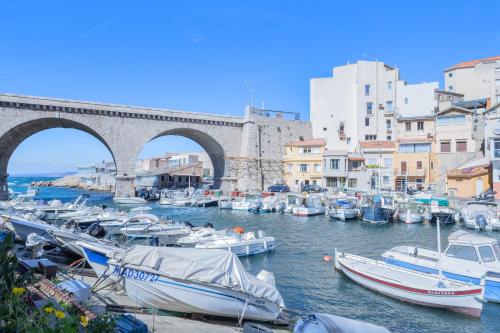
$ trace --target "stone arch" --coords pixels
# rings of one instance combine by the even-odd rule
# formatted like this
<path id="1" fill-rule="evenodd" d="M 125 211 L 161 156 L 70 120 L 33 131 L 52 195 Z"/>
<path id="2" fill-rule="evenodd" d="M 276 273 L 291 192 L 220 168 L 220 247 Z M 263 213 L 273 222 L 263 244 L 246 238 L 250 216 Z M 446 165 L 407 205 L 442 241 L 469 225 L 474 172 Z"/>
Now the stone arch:
<path id="1" fill-rule="evenodd" d="M 103 143 L 109 151 L 116 166 L 115 154 L 108 144 L 101 135 L 91 128 L 86 125 L 76 121 L 62 118 L 39 118 L 21 123 L 11 128 L 0 137 L 0 199 L 5 198 L 7 194 L 7 169 L 10 158 L 17 147 L 26 139 L 32 135 L 44 130 L 55 128 L 68 128 L 77 129 L 87 133 L 93 136 Z"/>
<path id="2" fill-rule="evenodd" d="M 207 153 L 212 163 L 214 170 L 214 186 L 217 188 L 221 187 L 222 179 L 227 173 L 226 153 L 222 145 L 211 135 L 201 130 L 190 128 L 174 128 L 162 132 L 156 135 L 147 142 L 149 142 L 157 138 L 170 135 L 178 135 L 192 140 L 201 146 Z"/>

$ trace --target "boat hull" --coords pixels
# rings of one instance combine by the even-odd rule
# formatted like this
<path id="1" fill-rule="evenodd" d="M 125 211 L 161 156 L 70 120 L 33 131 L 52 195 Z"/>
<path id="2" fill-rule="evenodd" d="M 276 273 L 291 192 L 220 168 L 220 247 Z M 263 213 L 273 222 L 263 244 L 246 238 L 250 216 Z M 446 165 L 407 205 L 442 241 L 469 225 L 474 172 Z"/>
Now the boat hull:
<path id="1" fill-rule="evenodd" d="M 34 233 L 45 238 L 48 242 L 56 242 L 52 236 L 49 231 L 54 230 L 58 230 L 58 228 L 48 224 L 33 222 L 35 221 L 30 221 L 12 218 L 8 222 L 12 227 L 15 231 L 17 237 L 18 237 L 25 242 L 29 234 Z"/>
<path id="2" fill-rule="evenodd" d="M 362 211 L 363 221 L 370 223 L 377 224 L 381 224 L 385 223 L 392 222 L 393 218 L 393 214 L 394 212 L 392 209 L 380 207 L 362 207 Z"/>
<path id="3" fill-rule="evenodd" d="M 293 207 L 292 211 L 293 215 L 300 216 L 307 216 L 324 215 L 325 213 L 325 208 L 323 207 Z"/>
<path id="4" fill-rule="evenodd" d="M 228 250 L 234 253 L 238 256 L 246 256 L 258 254 L 273 251 L 275 248 L 275 241 L 272 237 L 271 239 L 265 241 L 260 239 L 256 240 L 246 241 L 240 243 L 234 244 L 221 244 L 223 243 L 215 244 L 206 244 L 200 243 L 194 246 L 197 248 L 214 249 L 219 249 Z"/>
<path id="5" fill-rule="evenodd" d="M 278 304 L 263 299 L 245 295 L 244 293 L 221 287 L 170 278 L 157 272 L 146 271 L 138 268 L 112 266 L 109 268 L 113 271 L 113 275 L 122 277 L 120 281 L 130 298 L 143 307 L 186 313 L 199 313 L 218 316 L 238 318 L 244 313 L 244 318 L 262 321 L 271 321 L 276 319 L 281 309 Z"/>
<path id="6" fill-rule="evenodd" d="M 336 268 L 343 271 L 344 274 L 357 283 L 364 287 L 393 298 L 410 303 L 420 305 L 443 309 L 467 315 L 472 317 L 479 318 L 482 311 L 482 288 L 476 287 L 455 289 L 435 287 L 431 289 L 426 289 L 401 282 L 396 278 L 386 276 L 369 270 L 361 271 L 355 268 L 351 265 L 345 263 L 341 256 L 336 255 Z"/>
<path id="7" fill-rule="evenodd" d="M 358 214 L 358 210 L 356 209 L 333 209 L 328 212 L 329 217 L 333 219 L 339 219 L 345 221 L 345 220 L 349 220 L 356 219 Z"/>

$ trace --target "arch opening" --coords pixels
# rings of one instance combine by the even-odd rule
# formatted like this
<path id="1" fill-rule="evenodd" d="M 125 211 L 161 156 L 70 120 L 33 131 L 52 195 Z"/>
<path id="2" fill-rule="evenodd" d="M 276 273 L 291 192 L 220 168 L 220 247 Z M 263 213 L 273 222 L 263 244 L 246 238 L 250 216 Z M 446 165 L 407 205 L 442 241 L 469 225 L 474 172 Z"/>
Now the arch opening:
<path id="1" fill-rule="evenodd" d="M 115 156 L 104 138 L 92 129 L 85 125 L 71 120 L 59 118 L 44 118 L 26 122 L 13 127 L 0 137 L 0 198 L 5 199 L 8 195 L 8 174 L 50 174 L 53 167 L 53 172 L 61 172 L 64 166 L 75 171 L 77 164 L 100 164 L 105 161 L 110 170 L 116 170 Z M 102 144 L 106 149 L 99 151 L 85 152 L 85 146 L 90 143 L 91 150 Z M 42 146 L 43 142 L 36 142 L 37 138 L 52 143 L 50 147 Z M 54 129 L 66 129 L 77 130 L 74 132 L 61 130 L 53 132 Z M 25 142 L 29 146 L 22 146 Z M 46 158 L 44 152 L 48 152 Z"/>
<path id="2" fill-rule="evenodd" d="M 220 144 L 209 135 L 198 130 L 181 128 L 169 130 L 161 133 L 150 140 L 143 148 L 136 167 L 136 178 L 135 185 L 136 189 L 161 189 L 165 188 L 206 187 L 217 189 L 221 186 L 222 177 L 224 177 L 226 164 L 224 150 Z"/>

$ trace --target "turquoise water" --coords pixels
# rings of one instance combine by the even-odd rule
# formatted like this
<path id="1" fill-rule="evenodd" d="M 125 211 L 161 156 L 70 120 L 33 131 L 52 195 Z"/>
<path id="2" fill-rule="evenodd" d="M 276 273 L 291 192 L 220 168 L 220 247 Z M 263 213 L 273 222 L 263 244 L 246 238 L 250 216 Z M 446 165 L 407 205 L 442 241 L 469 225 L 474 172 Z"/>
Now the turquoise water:
<path id="1" fill-rule="evenodd" d="M 480 321 L 449 312 L 406 304 L 364 289 L 333 269 L 333 264 L 322 261 L 323 255 L 332 255 L 335 247 L 347 252 L 375 258 L 385 250 L 397 245 L 416 245 L 425 247 L 436 248 L 436 228 L 432 225 L 408 225 L 400 223 L 379 226 L 369 225 L 359 222 L 347 222 L 335 221 L 325 216 L 319 216 L 306 218 L 296 217 L 289 214 L 264 214 L 260 215 L 247 212 L 224 210 L 220 211 L 216 208 L 166 208 L 152 203 L 153 212 L 159 215 L 168 216 L 180 221 L 189 221 L 195 225 L 202 225 L 210 221 L 217 229 L 241 226 L 250 231 L 262 230 L 277 239 L 277 249 L 272 253 L 241 258 L 242 263 L 251 273 L 256 273 L 262 269 L 272 271 L 275 275 L 278 288 L 282 294 L 288 308 L 304 313 L 325 312 L 367 321 L 385 326 L 395 332 L 500 332 L 500 305 L 489 303 L 485 305 Z M 72 200 L 85 191 L 62 188 L 42 188 L 39 197 L 46 200 L 56 198 L 66 201 Z M 90 193 L 93 203 L 113 205 L 110 193 L 86 192 Z M 31 182 L 33 178 L 10 178 L 15 191 L 25 190 L 25 186 Z M 460 228 L 458 225 L 442 227 L 443 244 L 450 233 Z M 492 232 L 488 236 L 500 239 L 500 232 Z"/>

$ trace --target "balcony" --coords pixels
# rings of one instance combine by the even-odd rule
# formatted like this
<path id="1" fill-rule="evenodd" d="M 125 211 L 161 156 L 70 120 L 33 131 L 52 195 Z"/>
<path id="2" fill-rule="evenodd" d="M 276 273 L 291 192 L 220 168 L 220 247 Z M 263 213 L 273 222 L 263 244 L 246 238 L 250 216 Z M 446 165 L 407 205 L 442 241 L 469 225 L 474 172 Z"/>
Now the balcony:
<path id="1" fill-rule="evenodd" d="M 418 168 L 408 168 L 404 169 L 398 168 L 394 168 L 394 175 L 397 177 L 426 177 L 427 173 L 426 168 L 416 169 Z"/>

